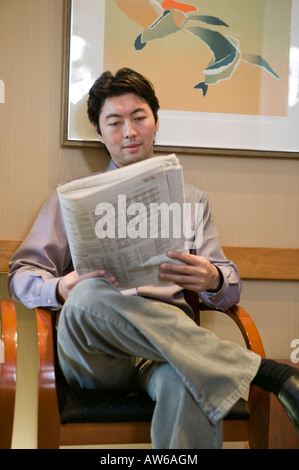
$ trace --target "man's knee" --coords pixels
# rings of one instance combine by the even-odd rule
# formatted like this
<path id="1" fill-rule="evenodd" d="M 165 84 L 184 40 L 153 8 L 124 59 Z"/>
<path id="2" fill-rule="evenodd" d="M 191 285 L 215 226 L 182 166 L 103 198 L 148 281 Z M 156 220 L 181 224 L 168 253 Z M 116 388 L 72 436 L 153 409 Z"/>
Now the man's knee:
<path id="1" fill-rule="evenodd" d="M 94 303 L 98 304 L 104 301 L 104 298 L 107 304 L 108 296 L 118 291 L 116 289 L 110 282 L 103 278 L 92 278 L 90 279 L 86 279 L 81 281 L 77 284 L 74 287 L 71 291 L 67 300 L 66 301 L 66 305 L 84 306 L 85 307 Z"/>
<path id="2" fill-rule="evenodd" d="M 168 363 L 164 363 L 157 365 L 156 369 L 152 375 L 152 380 L 154 384 L 155 394 L 156 398 L 160 395 L 165 395 L 172 394 L 175 389 L 175 395 L 178 397 L 186 392 L 186 387 L 183 381 L 179 375 L 172 366 Z"/>

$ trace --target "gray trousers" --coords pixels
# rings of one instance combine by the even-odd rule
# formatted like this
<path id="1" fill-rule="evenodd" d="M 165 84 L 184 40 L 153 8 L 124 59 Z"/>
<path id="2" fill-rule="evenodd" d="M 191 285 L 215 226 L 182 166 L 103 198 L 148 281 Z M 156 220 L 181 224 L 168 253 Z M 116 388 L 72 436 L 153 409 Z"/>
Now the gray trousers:
<path id="1" fill-rule="evenodd" d="M 122 295 L 112 284 L 100 278 L 81 281 L 71 292 L 61 312 L 58 328 L 58 353 L 60 364 L 66 378 L 70 385 L 84 388 L 107 389 L 123 389 L 135 387 L 146 390 L 156 403 L 152 424 L 151 436 L 153 448 L 185 449 L 222 448 L 222 419 L 246 390 L 256 373 L 260 364 L 260 357 L 249 351 L 231 342 L 220 340 L 215 334 L 198 326 L 181 310 L 168 304 L 152 302 L 141 297 Z"/>

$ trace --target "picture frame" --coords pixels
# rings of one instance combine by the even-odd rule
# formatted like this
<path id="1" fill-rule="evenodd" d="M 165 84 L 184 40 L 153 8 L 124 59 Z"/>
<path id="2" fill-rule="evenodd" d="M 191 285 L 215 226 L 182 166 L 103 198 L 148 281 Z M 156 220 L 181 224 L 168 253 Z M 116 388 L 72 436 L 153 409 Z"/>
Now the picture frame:
<path id="1" fill-rule="evenodd" d="M 160 125 L 155 144 L 156 151 L 227 155 L 299 158 L 299 0 L 274 0 L 278 10 L 273 15 L 273 0 L 254 0 L 249 3 L 253 9 L 245 13 L 233 8 L 237 0 L 220 0 L 227 9 L 220 12 L 219 0 L 206 1 L 206 8 L 202 11 L 211 13 L 209 21 L 221 21 L 226 25 L 208 24 L 206 15 L 201 15 L 198 21 L 194 19 L 204 5 L 205 0 L 192 0 L 175 4 L 187 5 L 195 9 L 190 27 L 164 37 L 142 43 L 142 50 L 137 51 L 131 39 L 144 38 L 149 31 L 119 8 L 117 0 L 65 0 L 66 12 L 62 120 L 62 146 L 101 146 L 95 131 L 87 116 L 87 103 L 88 91 L 97 77 L 108 67 L 113 72 L 124 66 L 134 68 L 151 80 L 155 87 L 160 103 L 159 119 Z M 189 72 L 179 74 L 180 62 L 186 54 L 178 56 L 176 48 L 175 59 L 167 59 L 173 49 L 184 41 L 184 46 L 188 52 L 188 62 L 193 68 L 194 57 L 200 57 L 201 82 L 209 80 L 209 61 L 214 58 L 211 69 L 217 65 L 215 52 L 207 40 L 195 36 L 196 27 L 200 31 L 213 31 L 210 36 L 229 37 L 230 45 L 238 43 L 234 51 L 241 54 L 232 75 L 208 85 L 205 97 L 202 89 L 193 86 L 197 78 L 193 69 Z M 277 71 L 277 78 L 266 69 L 246 61 L 240 46 L 252 47 L 257 54 Z M 245 25 L 254 13 L 254 7 L 259 8 L 262 2 L 263 19 L 256 31 L 249 27 L 238 30 L 239 25 Z M 219 32 L 230 28 L 226 22 L 230 18 L 231 24 L 230 36 Z M 184 12 L 178 10 L 177 16 L 189 16 Z M 279 10 L 278 6 L 283 6 L 284 18 Z M 252 37 L 260 38 L 254 46 Z M 170 16 L 175 9 L 167 9 Z M 195 102 L 198 110 L 191 109 Z M 104 35 L 109 25 L 109 34 Z M 197 21 L 200 25 L 191 26 Z M 199 69 L 196 62 L 196 75 Z M 160 1 L 160 5 L 169 3 Z"/>

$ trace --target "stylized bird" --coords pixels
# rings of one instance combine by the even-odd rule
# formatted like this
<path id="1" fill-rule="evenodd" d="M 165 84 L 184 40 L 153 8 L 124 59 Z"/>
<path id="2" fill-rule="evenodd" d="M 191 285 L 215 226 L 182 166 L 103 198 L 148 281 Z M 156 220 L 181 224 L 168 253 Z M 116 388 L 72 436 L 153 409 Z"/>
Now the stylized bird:
<path id="1" fill-rule="evenodd" d="M 165 0 L 161 3 L 156 0 L 115 0 L 120 9 L 129 17 L 144 27 L 143 32 L 136 38 L 134 46 L 136 50 L 142 50 L 148 42 L 174 34 L 183 29 L 187 31 L 206 44 L 209 48 L 212 55 L 212 59 L 205 70 L 203 71 L 205 79 L 197 83 L 193 88 L 200 89 L 204 97 L 207 92 L 208 86 L 230 78 L 241 60 L 262 68 L 278 79 L 280 79 L 266 60 L 259 55 L 243 53 L 240 51 L 239 42 L 237 39 L 213 30 L 198 25 L 198 22 L 228 28 L 229 26 L 220 19 L 214 16 L 194 14 L 198 8 L 188 3 L 171 0 Z"/>

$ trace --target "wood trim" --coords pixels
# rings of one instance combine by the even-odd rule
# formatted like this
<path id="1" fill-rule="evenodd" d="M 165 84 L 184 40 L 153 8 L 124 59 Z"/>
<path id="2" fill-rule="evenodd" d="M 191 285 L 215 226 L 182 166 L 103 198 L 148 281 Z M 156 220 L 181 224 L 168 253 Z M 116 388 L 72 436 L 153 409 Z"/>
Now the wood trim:
<path id="1" fill-rule="evenodd" d="M 232 260 L 237 265 L 241 279 L 257 279 L 290 280 L 299 280 L 299 249 L 295 248 L 277 248 L 255 247 L 246 247 L 224 246 L 223 250 L 228 259 Z"/>
<path id="2" fill-rule="evenodd" d="M 102 423 L 71 423 L 60 426 L 60 445 L 107 445 L 107 444 L 111 445 L 137 443 L 150 443 L 150 432 L 151 422 L 119 422 L 109 423 L 106 422 Z"/>
<path id="3" fill-rule="evenodd" d="M 244 442 L 248 441 L 249 437 L 248 426 L 248 421 L 246 420 L 224 420 L 223 423 L 223 442 Z"/>
<path id="4" fill-rule="evenodd" d="M 111 445 L 137 443 L 150 443 L 150 422 L 132 423 L 118 423 L 74 423 L 60 426 L 60 446 L 91 445 Z M 247 441 L 249 437 L 248 430 L 248 420 L 223 421 L 223 441 Z"/>
<path id="5" fill-rule="evenodd" d="M 4 273 L 8 272 L 8 264 L 10 259 L 18 247 L 19 247 L 23 240 L 19 239 L 0 239 L 0 272 L 4 272 Z"/>
<path id="6" fill-rule="evenodd" d="M 241 279 L 288 280 L 299 280 L 299 248 L 282 248 L 260 247 L 223 246 L 223 250 L 226 256 L 237 265 Z M 0 239 L 0 272 L 8 272 L 8 266 L 9 260 L 23 240 L 19 239 Z"/>

